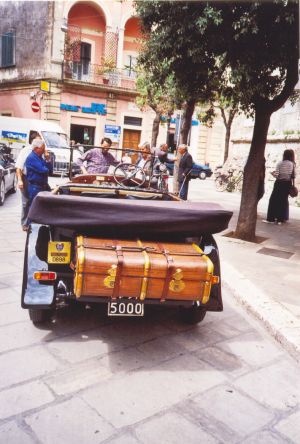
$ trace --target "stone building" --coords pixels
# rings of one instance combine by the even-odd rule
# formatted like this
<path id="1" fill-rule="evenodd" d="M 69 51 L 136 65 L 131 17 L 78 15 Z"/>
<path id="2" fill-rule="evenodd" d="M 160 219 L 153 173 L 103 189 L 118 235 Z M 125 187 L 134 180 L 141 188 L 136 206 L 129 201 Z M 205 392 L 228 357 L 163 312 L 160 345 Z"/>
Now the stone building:
<path id="1" fill-rule="evenodd" d="M 45 119 L 58 122 L 75 142 L 98 145 L 103 136 L 111 133 L 115 142 L 121 146 L 135 148 L 140 141 L 151 139 L 153 112 L 141 112 L 135 104 L 136 92 L 135 73 L 134 69 L 140 45 L 140 31 L 139 20 L 135 15 L 131 1 L 107 1 L 98 0 L 90 2 L 70 1 L 20 1 L 0 2 L 0 55 L 0 114 L 18 117 Z M 158 143 L 166 141 L 166 128 L 161 127 Z M 34 101 L 38 103 L 38 107 L 31 108 Z"/>

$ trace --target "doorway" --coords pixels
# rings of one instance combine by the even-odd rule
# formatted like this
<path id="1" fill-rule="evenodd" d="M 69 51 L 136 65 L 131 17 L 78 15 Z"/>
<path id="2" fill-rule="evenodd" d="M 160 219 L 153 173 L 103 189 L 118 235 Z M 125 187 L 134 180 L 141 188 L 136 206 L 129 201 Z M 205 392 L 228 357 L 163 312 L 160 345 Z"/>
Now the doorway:
<path id="1" fill-rule="evenodd" d="M 137 149 L 140 142 L 141 135 L 141 131 L 139 130 L 134 130 L 124 129 L 123 134 L 123 148 L 128 148 Z"/>
<path id="2" fill-rule="evenodd" d="M 74 140 L 76 144 L 77 143 L 85 145 L 94 145 L 94 143 L 95 127 L 89 126 L 85 126 L 81 125 L 71 124 L 70 133 L 70 140 Z"/>
<path id="3" fill-rule="evenodd" d="M 127 148 L 137 150 L 140 142 L 141 135 L 141 131 L 137 130 L 133 130 L 125 129 L 123 131 L 123 143 L 122 148 Z M 138 158 L 138 153 L 132 153 L 131 155 L 132 163 L 136 163 L 136 162 Z"/>

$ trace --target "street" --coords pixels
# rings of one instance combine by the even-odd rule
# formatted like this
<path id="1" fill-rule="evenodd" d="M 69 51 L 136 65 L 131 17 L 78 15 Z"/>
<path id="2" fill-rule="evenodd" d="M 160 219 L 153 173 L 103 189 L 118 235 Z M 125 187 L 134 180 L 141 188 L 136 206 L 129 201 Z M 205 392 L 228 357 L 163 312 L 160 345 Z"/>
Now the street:
<path id="1" fill-rule="evenodd" d="M 263 325 L 250 316 L 236 302 L 226 287 L 223 291 L 224 313 L 208 313 L 203 322 L 196 327 L 181 324 L 175 309 L 146 308 L 145 318 L 106 318 L 106 308 L 62 308 L 50 325 L 38 328 L 31 324 L 27 311 L 20 308 L 20 299 L 24 247 L 26 236 L 20 229 L 20 195 L 8 195 L 0 214 L 0 237 L 1 241 L 0 274 L 0 442 L 29 444 L 34 443 L 164 443 L 300 443 L 300 369 L 296 361 L 268 334 Z M 191 188 L 190 198 L 204 200 L 215 193 L 213 181 L 193 180 Z M 239 194 L 219 193 L 220 201 L 225 208 L 238 209 Z M 51 178 L 52 186 L 58 179 Z"/>

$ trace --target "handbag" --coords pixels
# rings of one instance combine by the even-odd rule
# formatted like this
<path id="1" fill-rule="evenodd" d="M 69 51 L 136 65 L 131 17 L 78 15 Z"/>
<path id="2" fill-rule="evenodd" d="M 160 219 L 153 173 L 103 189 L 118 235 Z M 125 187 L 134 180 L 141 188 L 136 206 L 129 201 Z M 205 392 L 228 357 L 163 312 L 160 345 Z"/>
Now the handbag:
<path id="1" fill-rule="evenodd" d="M 294 167 L 291 179 L 292 179 L 292 184 L 289 191 L 289 196 L 293 198 L 298 196 L 298 189 L 295 185 L 294 183 L 295 173 L 294 175 L 295 171 L 294 172 L 295 167 Z"/>

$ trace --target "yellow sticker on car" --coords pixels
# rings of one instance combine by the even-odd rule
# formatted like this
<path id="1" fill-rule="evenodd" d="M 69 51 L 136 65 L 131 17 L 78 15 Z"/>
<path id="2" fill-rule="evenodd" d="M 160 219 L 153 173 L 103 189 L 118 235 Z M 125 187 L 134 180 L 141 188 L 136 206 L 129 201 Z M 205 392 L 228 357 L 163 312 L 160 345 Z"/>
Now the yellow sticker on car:
<path id="1" fill-rule="evenodd" d="M 48 263 L 55 264 L 66 264 L 70 263 L 71 255 L 71 242 L 70 242 L 49 241 L 51 242 L 48 242 Z"/>

